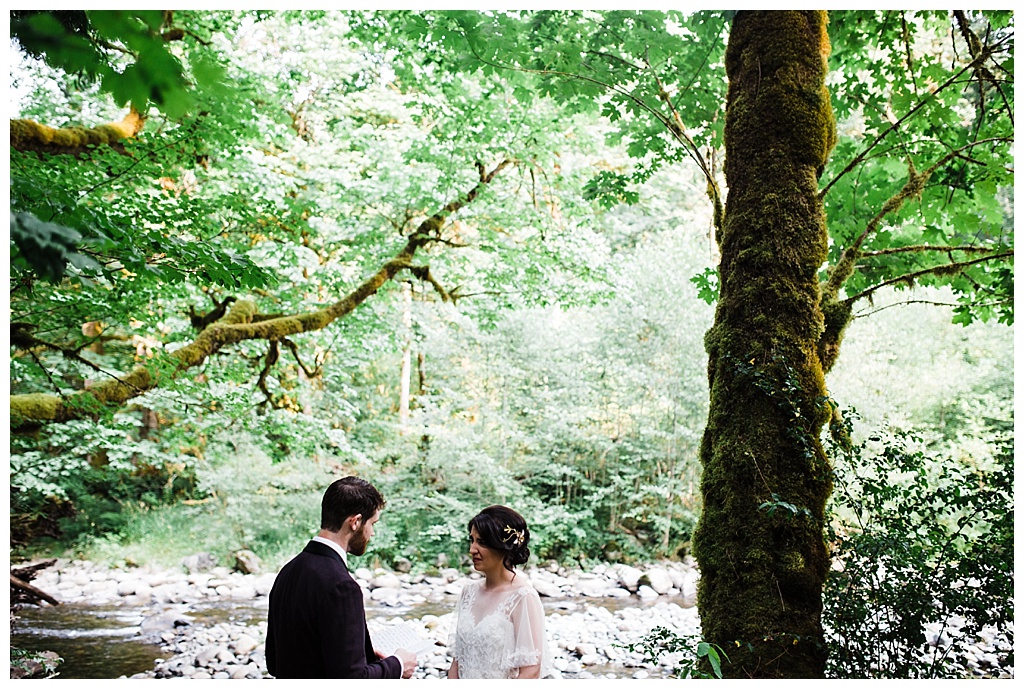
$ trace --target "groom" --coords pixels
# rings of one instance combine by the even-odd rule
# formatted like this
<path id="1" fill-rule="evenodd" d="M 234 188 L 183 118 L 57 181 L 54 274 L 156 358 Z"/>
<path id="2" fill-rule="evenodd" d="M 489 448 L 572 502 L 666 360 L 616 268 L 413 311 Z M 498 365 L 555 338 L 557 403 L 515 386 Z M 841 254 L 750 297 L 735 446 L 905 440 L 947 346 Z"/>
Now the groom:
<path id="1" fill-rule="evenodd" d="M 416 666 L 416 656 L 402 648 L 392 656 L 381 658 L 374 652 L 366 624 L 362 590 L 348 572 L 347 555 L 363 555 L 386 501 L 370 483 L 355 477 L 345 477 L 334 482 L 327 488 L 322 501 L 321 531 L 306 546 L 304 550 L 281 569 L 271 590 L 265 651 L 269 673 L 278 678 L 410 678 Z"/>

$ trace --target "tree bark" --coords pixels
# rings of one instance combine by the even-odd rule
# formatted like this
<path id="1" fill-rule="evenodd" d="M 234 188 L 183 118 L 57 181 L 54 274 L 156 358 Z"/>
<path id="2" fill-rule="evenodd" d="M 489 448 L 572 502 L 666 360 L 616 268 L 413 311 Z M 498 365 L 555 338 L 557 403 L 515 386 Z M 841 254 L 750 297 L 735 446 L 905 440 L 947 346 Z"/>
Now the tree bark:
<path id="1" fill-rule="evenodd" d="M 78 127 L 74 126 L 58 129 L 40 124 L 32 120 L 18 119 L 10 121 L 10 147 L 15 150 L 41 153 L 77 155 L 92 146 L 107 145 L 113 146 L 124 152 L 119 142 L 136 136 L 144 126 L 146 118 L 133 108 L 121 121 L 107 123 L 93 128 Z"/>
<path id="2" fill-rule="evenodd" d="M 722 665 L 728 677 L 779 678 L 823 678 L 826 655 L 821 620 L 821 589 L 830 563 L 823 537 L 824 509 L 832 488 L 831 471 L 818 437 L 830 411 L 817 344 L 824 328 L 818 272 L 828 256 L 825 216 L 818 194 L 818 178 L 835 140 L 835 126 L 825 80 L 829 46 L 824 11 L 758 11 L 735 14 L 725 60 L 729 84 L 726 112 L 726 176 L 728 195 L 721 234 L 720 293 L 714 324 L 706 336 L 710 398 L 709 416 L 701 447 L 703 511 L 694 538 L 694 551 L 702 572 L 698 602 L 705 638 L 723 648 L 731 661 Z"/>
<path id="3" fill-rule="evenodd" d="M 12 587 L 18 591 L 28 595 L 38 600 L 42 600 L 54 605 L 60 605 L 60 602 L 50 595 L 34 586 L 20 579 L 13 574 L 10 574 L 10 582 Z"/>
<path id="4" fill-rule="evenodd" d="M 402 312 L 403 350 L 400 380 L 399 419 L 399 430 L 404 436 L 408 431 L 410 412 L 411 378 L 411 356 L 412 334 L 411 300 L 412 292 L 410 283 L 406 282 L 402 286 Z"/>

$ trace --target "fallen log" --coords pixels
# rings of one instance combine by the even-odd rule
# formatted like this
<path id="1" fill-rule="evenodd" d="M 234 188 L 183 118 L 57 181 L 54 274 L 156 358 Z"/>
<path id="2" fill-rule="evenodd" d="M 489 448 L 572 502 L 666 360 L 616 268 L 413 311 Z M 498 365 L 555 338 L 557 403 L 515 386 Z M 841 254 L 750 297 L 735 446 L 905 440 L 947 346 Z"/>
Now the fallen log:
<path id="1" fill-rule="evenodd" d="M 31 596 L 44 601 L 53 605 L 60 605 L 59 601 L 40 589 L 18 578 L 12 573 L 10 577 L 11 586 L 18 591 L 28 594 Z"/>

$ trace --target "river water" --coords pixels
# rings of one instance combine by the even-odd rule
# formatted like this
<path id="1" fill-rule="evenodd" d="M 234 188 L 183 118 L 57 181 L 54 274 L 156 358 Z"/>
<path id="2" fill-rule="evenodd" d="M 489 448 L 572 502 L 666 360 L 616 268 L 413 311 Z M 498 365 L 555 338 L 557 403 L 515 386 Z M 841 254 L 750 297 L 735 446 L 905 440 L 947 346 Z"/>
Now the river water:
<path id="1" fill-rule="evenodd" d="M 10 647 L 34 651 L 52 650 L 63 658 L 57 677 L 61 679 L 111 679 L 153 670 L 155 661 L 168 658 L 169 654 L 161 650 L 158 639 L 142 635 L 139 629 L 146 611 L 111 605 L 64 604 L 51 607 L 30 606 L 17 610 L 11 622 Z M 256 625 L 266 619 L 266 597 L 255 601 L 197 603 L 189 605 L 186 613 L 194 625 L 207 626 L 228 622 Z M 367 616 L 378 614 L 389 618 L 398 615 L 410 618 L 419 618 L 427 614 L 442 615 L 452 611 L 450 607 L 436 602 L 425 602 L 410 608 L 379 607 L 371 603 L 367 605 Z M 570 611 L 584 604 L 604 607 L 612 611 L 625 607 L 643 607 L 637 600 L 607 599 L 588 599 L 585 604 L 569 599 L 543 599 L 548 611 Z M 627 676 L 628 668 L 591 668 L 599 676 L 606 673 Z"/>
<path id="2" fill-rule="evenodd" d="M 27 607 L 17 610 L 11 624 L 11 647 L 35 651 L 52 650 L 65 659 L 58 669 L 60 679 L 110 679 L 152 670 L 156 661 L 170 656 L 159 647 L 159 640 L 142 634 L 140 628 L 144 611 L 112 605 L 62 604 L 54 607 Z M 188 606 L 187 615 L 193 620 L 192 624 L 206 626 L 228 621 L 255 624 L 266 618 L 266 605 L 261 606 L 248 602 L 219 602 L 207 605 L 195 604 Z"/>

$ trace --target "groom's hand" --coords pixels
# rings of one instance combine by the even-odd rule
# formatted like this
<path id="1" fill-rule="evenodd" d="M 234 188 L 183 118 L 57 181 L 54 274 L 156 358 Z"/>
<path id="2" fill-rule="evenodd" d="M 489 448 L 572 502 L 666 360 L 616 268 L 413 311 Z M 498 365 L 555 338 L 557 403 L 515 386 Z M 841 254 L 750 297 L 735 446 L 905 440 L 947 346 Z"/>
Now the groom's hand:
<path id="1" fill-rule="evenodd" d="M 407 679 L 411 677 L 417 665 L 417 660 L 416 655 L 405 649 L 397 649 L 394 654 L 401 661 L 402 667 L 402 678 Z"/>

